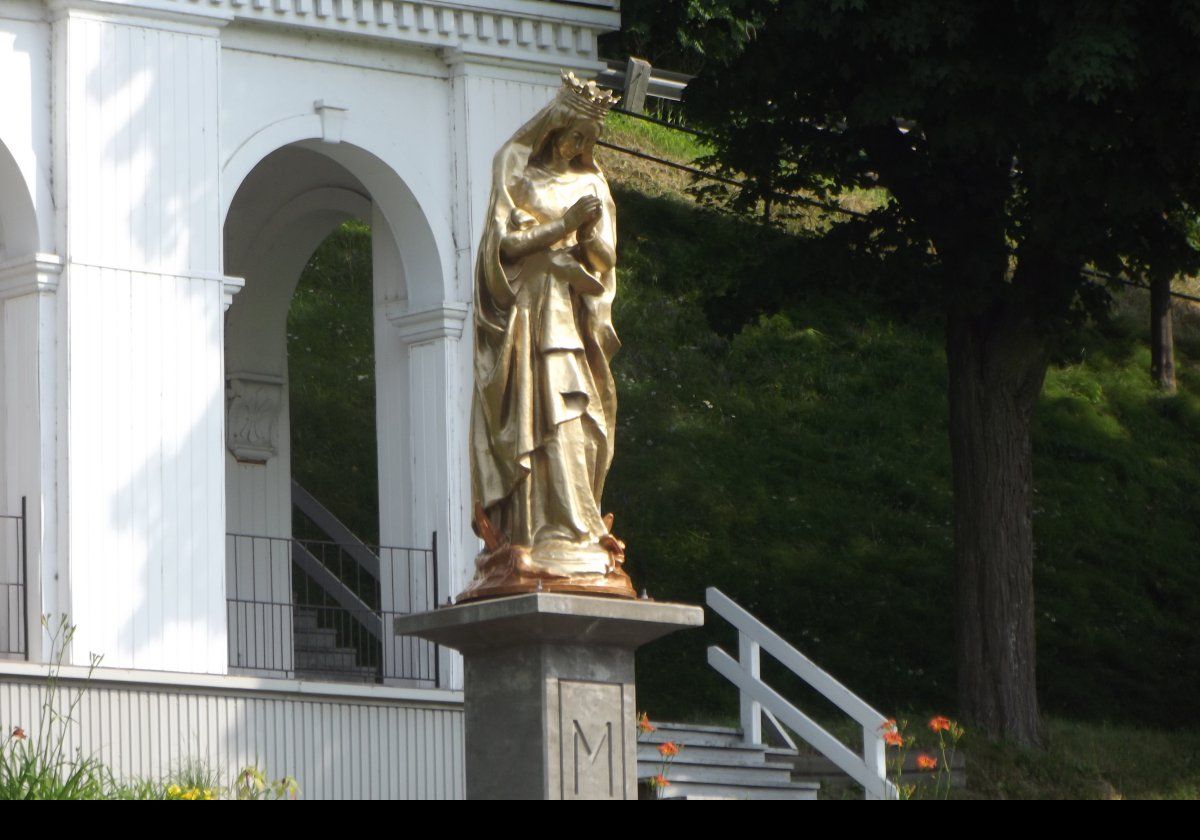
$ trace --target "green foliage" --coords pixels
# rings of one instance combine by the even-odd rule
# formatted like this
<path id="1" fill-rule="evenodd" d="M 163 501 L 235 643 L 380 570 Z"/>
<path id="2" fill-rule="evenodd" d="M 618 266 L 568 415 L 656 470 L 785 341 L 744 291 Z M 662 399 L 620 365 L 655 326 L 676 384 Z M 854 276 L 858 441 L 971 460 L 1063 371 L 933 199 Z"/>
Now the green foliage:
<path id="1" fill-rule="evenodd" d="M 965 796 L 972 798 L 1003 799 L 1197 799 L 1200 795 L 1200 735 L 1193 731 L 1162 732 L 1143 726 L 1092 725 L 1053 719 L 1047 721 L 1045 750 L 1032 750 L 968 737 L 966 743 L 968 787 Z"/>
<path id="2" fill-rule="evenodd" d="M 951 600 L 952 538 L 944 349 L 940 324 L 921 312 L 907 319 L 860 296 L 811 281 L 804 261 L 770 258 L 773 249 L 804 255 L 804 241 L 676 201 L 649 198 L 617 186 L 622 229 L 616 323 L 624 344 L 614 363 L 620 396 L 617 451 L 604 509 L 616 511 L 616 532 L 629 543 L 630 574 L 656 598 L 700 602 L 709 584 L 724 590 L 879 708 L 955 708 Z M 1148 381 L 1141 323 L 1120 317 L 1085 330 L 1051 370 L 1037 414 L 1035 463 L 1040 692 L 1048 712 L 1082 719 L 1138 721 L 1166 726 L 1190 724 L 1200 676 L 1185 663 L 1197 661 L 1200 522 L 1200 371 L 1188 340 L 1181 341 L 1179 395 L 1164 399 Z M 658 718 L 718 719 L 736 710 L 735 693 L 704 665 L 707 643 L 734 644 L 720 621 L 702 631 L 671 636 L 640 652 L 639 699 Z M 766 288 L 793 282 L 798 291 L 784 311 L 759 315 L 739 331 L 710 305 L 750 258 L 749 275 Z M 811 698 L 768 665 L 767 673 L 790 697 Z M 855 262 L 846 256 L 834 277 L 846 278 Z M 753 247 L 736 248 L 750 234 Z"/>
<path id="3" fill-rule="evenodd" d="M 231 788 L 232 798 L 239 800 L 268 801 L 273 800 L 296 799 L 300 793 L 297 781 L 291 776 L 272 781 L 267 778 L 259 768 L 252 766 L 243 769 Z"/>
<path id="4" fill-rule="evenodd" d="M 0 742 L 0 800 L 101 800 L 111 785 L 111 774 L 102 763 L 77 751 L 73 754 L 68 751 L 69 729 L 74 722 L 84 692 L 63 691 L 59 679 L 64 658 L 76 631 L 63 615 L 55 625 L 44 615 L 40 622 L 50 636 L 51 661 L 43 702 L 35 729 L 28 733 L 20 724 L 13 727 Z M 99 664 L 99 657 L 92 654 L 91 671 Z"/>
<path id="5" fill-rule="evenodd" d="M 348 221 L 326 239 L 313 255 L 299 281 L 288 315 L 288 361 L 292 442 L 292 470 L 294 478 L 367 543 L 378 543 L 378 502 L 371 238 L 367 225 Z"/>
<path id="6" fill-rule="evenodd" d="M 0 744 L 0 800 L 88 800 L 103 799 L 109 782 L 108 770 L 98 761 L 83 756 L 68 757 L 61 754 L 57 744 L 48 744 L 25 737 L 18 738 L 15 730 Z"/>
<path id="7" fill-rule="evenodd" d="M 605 138 L 609 140 L 614 133 L 621 138 L 628 138 L 634 142 L 635 148 L 651 146 L 656 154 L 676 162 L 688 164 L 714 151 L 712 147 L 699 138 L 689 133 L 616 112 L 610 112 L 606 120 L 605 131 Z"/>
<path id="8" fill-rule="evenodd" d="M 300 795 L 297 781 L 289 776 L 270 782 L 256 765 L 244 768 L 232 785 L 223 785 L 218 773 L 202 761 L 189 759 L 165 779 L 119 780 L 102 761 L 77 749 L 73 754 L 65 748 L 78 721 L 77 713 L 101 658 L 93 653 L 90 668 L 82 686 L 72 690 L 61 686 L 61 670 L 76 630 L 63 614 L 55 624 L 45 615 L 40 621 L 49 634 L 51 656 L 44 695 L 35 731 L 28 733 L 22 725 L 14 725 L 0 740 L 0 800 L 118 800 L 295 799 Z"/>
<path id="9" fill-rule="evenodd" d="M 1200 255 L 1189 245 L 1189 222 L 1200 202 L 1200 133 L 1186 128 L 1200 123 L 1200 91 L 1194 83 L 1200 64 L 1194 45 L 1200 34 L 1200 3 L 1183 1 L 1164 4 L 1035 3 L 1019 0 L 975 5 L 936 0 L 870 3 L 836 0 L 669 0 L 625 5 L 626 46 L 664 44 L 663 61 L 680 52 L 691 56 L 701 77 L 688 88 L 687 113 L 719 137 L 713 164 L 753 182 L 740 203 L 750 208 L 772 191 L 835 194 L 852 188 L 885 187 L 896 200 L 874 211 L 872 224 L 854 225 L 883 259 L 914 250 L 929 255 L 931 271 L 909 276 L 908 294 L 978 312 L 993 302 L 1017 297 L 1048 324 L 1071 318 L 1080 306 L 1103 307 L 1103 295 L 1087 295 L 1077 270 L 1086 264 L 1170 273 L 1200 266 Z"/>
<path id="10" fill-rule="evenodd" d="M 725 59 L 753 35 L 763 18 L 751 0 L 622 0 L 622 30 L 603 37 L 601 44 L 601 55 L 630 55 L 648 58 L 654 63 L 678 71 L 695 72 L 703 68 L 705 60 Z"/>
<path id="11" fill-rule="evenodd" d="M 717 137 L 709 166 L 749 180 L 732 204 L 755 212 L 780 193 L 839 197 L 849 190 L 884 187 L 891 200 L 836 229 L 914 301 L 942 311 L 951 382 L 955 467 L 959 591 L 976 594 L 981 608 L 959 612 L 964 711 L 998 734 L 1036 741 L 1033 632 L 1025 618 L 1033 601 L 1029 528 L 1028 415 L 1043 379 L 1047 354 L 1079 340 L 1076 330 L 1108 309 L 1109 296 L 1080 273 L 1087 267 L 1164 277 L 1200 268 L 1191 221 L 1200 202 L 1200 89 L 1194 83 L 1199 70 L 1200 3 L 1193 0 L 1156 4 L 1012 1 L 969 4 L 939 0 L 867 3 L 837 0 L 667 0 L 664 14 L 634 3 L 631 28 L 680 27 L 678 43 L 701 58 L 701 76 L 687 88 L 687 115 Z M 1123 411 L 1092 411 L 1086 407 L 1130 392 L 1086 381 L 1081 400 L 1068 397 L 1056 419 L 1100 436 L 1128 428 L 1145 402 L 1126 403 Z M 777 304 L 794 328 L 806 325 L 791 313 L 804 303 L 786 295 Z M 1128 613 L 1108 617 L 1113 635 L 1128 630 Z M 1096 545 L 1091 556 L 1103 568 L 1113 546 Z M 758 285 L 758 276 L 747 273 L 731 296 Z M 1175 419 L 1189 415 L 1187 399 L 1168 409 Z"/>

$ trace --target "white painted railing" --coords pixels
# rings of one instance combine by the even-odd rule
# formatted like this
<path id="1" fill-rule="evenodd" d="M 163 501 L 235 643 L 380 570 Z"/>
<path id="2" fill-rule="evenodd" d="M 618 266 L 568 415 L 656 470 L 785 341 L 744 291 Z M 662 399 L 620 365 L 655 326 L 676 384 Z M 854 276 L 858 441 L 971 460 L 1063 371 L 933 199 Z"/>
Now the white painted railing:
<path id="1" fill-rule="evenodd" d="M 710 586 L 705 593 L 709 608 L 733 625 L 739 633 L 739 656 L 737 660 L 715 645 L 708 649 L 708 663 L 740 690 L 742 734 L 747 742 L 762 744 L 762 717 L 777 727 L 780 721 L 862 786 L 868 799 L 893 799 L 898 796 L 895 787 L 887 778 L 885 744 L 883 738 L 886 718 L 720 591 Z M 774 657 L 862 727 L 863 746 L 861 756 L 854 752 L 765 683 L 760 676 L 760 655 L 762 650 Z"/>

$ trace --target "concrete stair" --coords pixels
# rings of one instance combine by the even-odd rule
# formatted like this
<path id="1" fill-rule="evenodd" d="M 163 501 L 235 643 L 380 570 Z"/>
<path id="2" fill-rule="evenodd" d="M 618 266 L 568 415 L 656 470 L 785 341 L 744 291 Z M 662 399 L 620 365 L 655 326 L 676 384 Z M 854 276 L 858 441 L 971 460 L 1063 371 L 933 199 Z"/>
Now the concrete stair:
<path id="1" fill-rule="evenodd" d="M 640 736 L 638 744 L 638 781 L 651 778 L 660 772 L 662 761 L 658 748 L 663 742 L 673 742 L 682 748 L 672 761 L 666 774 L 670 784 L 661 795 L 668 799 L 780 799 L 785 800 L 816 799 L 820 784 L 811 781 L 797 782 L 792 780 L 792 761 L 796 756 L 796 751 L 744 744 L 739 729 L 672 723 L 655 723 L 656 731 Z"/>
<path id="2" fill-rule="evenodd" d="M 354 649 L 338 645 L 336 630 L 318 626 L 317 609 L 298 606 L 293 610 L 295 673 L 296 679 L 365 683 L 376 682 L 377 674 L 375 668 L 357 665 L 357 655 Z"/>

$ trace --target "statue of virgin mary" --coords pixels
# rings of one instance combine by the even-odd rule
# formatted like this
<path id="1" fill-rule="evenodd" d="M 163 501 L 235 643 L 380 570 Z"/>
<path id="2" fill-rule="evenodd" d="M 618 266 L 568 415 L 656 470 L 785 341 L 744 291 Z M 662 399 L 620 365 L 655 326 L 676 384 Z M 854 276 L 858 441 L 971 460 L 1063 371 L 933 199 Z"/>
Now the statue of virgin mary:
<path id="1" fill-rule="evenodd" d="M 474 528 L 486 546 L 476 559 L 476 576 L 458 601 L 535 591 L 566 591 L 634 597 L 633 585 L 622 569 L 625 545 L 611 533 L 612 515 L 601 515 L 601 497 L 613 454 L 617 402 L 610 362 L 619 344 L 610 316 L 615 289 L 616 212 L 606 180 L 592 156 L 608 108 L 617 100 L 591 82 L 584 84 L 568 73 L 556 98 L 516 132 L 494 157 L 490 205 L 476 265 L 474 299 L 474 388 L 470 441 Z"/>

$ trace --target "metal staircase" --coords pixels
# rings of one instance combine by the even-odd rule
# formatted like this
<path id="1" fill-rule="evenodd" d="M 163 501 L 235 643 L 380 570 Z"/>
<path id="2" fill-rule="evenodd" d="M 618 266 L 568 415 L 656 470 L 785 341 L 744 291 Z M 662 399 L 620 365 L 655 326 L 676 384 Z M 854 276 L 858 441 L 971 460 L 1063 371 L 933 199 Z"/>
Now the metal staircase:
<path id="1" fill-rule="evenodd" d="M 338 631 L 332 627 L 319 627 L 317 608 L 297 606 L 293 613 L 293 626 L 295 678 L 300 679 L 371 683 L 377 680 L 379 672 L 376 668 L 359 664 L 360 652 L 353 647 L 338 645 Z"/>
<path id="2" fill-rule="evenodd" d="M 229 533 L 226 542 L 229 663 L 239 673 L 311 680 L 371 682 L 427 687 L 441 684 L 438 646 L 418 638 L 396 636 L 390 629 L 396 616 L 431 609 L 438 602 L 437 534 L 433 532 L 429 547 L 379 546 L 363 542 L 301 486 L 292 481 L 293 537 Z"/>

